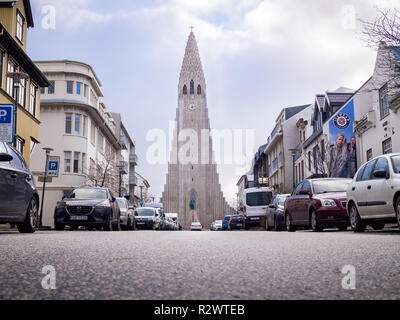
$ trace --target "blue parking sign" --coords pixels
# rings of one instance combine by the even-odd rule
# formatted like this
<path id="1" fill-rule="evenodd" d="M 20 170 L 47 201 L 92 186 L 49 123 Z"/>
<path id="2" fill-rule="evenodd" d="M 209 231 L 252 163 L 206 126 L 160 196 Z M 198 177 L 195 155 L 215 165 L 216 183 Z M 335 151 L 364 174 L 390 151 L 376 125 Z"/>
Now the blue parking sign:
<path id="1" fill-rule="evenodd" d="M 52 156 L 50 156 L 49 159 L 47 170 L 47 177 L 56 178 L 60 177 L 59 176 L 59 171 L 60 157 Z"/>
<path id="2" fill-rule="evenodd" d="M 14 106 L 12 105 L 0 105 L 0 142 L 12 143 L 13 142 L 14 134 Z"/>

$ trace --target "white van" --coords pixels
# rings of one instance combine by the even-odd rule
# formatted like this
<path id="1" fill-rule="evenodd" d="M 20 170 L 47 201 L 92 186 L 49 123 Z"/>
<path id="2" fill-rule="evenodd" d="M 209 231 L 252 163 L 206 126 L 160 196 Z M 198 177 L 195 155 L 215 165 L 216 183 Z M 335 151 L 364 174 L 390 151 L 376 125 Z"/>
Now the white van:
<path id="1" fill-rule="evenodd" d="M 243 208 L 245 220 L 245 229 L 247 230 L 251 227 L 256 226 L 260 226 L 261 218 L 266 216 L 267 210 L 270 204 L 272 203 L 274 194 L 274 189 L 267 187 L 262 187 L 258 188 L 253 188 L 245 189 L 243 194 L 244 206 Z"/>

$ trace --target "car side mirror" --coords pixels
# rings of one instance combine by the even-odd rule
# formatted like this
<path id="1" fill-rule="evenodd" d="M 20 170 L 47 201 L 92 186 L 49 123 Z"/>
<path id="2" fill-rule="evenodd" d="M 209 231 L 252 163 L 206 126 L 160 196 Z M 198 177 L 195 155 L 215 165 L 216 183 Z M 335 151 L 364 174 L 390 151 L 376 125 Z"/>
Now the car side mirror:
<path id="1" fill-rule="evenodd" d="M 111 197 L 111 202 L 115 202 L 116 200 L 116 198 L 115 197 Z"/>
<path id="2" fill-rule="evenodd" d="M 310 192 L 307 190 L 300 190 L 299 194 L 302 195 L 310 195 Z"/>
<path id="3" fill-rule="evenodd" d="M 276 209 L 276 206 L 274 205 L 269 205 L 269 208 L 274 209 Z"/>
<path id="4" fill-rule="evenodd" d="M 67 197 L 65 196 L 63 196 L 62 199 L 63 200 Z"/>
<path id="5" fill-rule="evenodd" d="M 376 170 L 378 171 L 374 171 L 373 176 L 376 178 L 389 179 L 390 177 L 390 175 L 384 170 Z"/>
<path id="6" fill-rule="evenodd" d="M 135 212 L 135 216 L 138 216 L 138 214 L 139 213 Z"/>
<path id="7" fill-rule="evenodd" d="M 6 153 L 0 153 L 0 162 L 9 162 L 13 160 L 13 158 L 10 154 Z"/>

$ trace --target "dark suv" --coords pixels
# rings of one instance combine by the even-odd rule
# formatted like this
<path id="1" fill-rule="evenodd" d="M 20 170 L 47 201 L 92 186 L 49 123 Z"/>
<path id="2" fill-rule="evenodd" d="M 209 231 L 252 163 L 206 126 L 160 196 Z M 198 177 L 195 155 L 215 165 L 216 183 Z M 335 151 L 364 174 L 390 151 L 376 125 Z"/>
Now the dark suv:
<path id="1" fill-rule="evenodd" d="M 69 226 L 72 230 L 76 229 L 80 226 L 85 226 L 90 230 L 94 228 L 100 229 L 102 228 L 107 231 L 113 230 L 118 231 L 120 230 L 120 210 L 116 199 L 108 188 L 88 187 L 82 187 L 74 190 L 67 199 L 65 198 L 56 206 L 54 216 L 55 229 L 58 231 L 64 230 L 65 226 Z"/>
<path id="2" fill-rule="evenodd" d="M 12 147 L 5 143 L 0 142 L 0 224 L 10 223 L 17 225 L 18 229 L 21 233 L 34 233 L 37 225 L 38 217 L 39 198 L 36 187 L 29 170 L 21 154 Z"/>

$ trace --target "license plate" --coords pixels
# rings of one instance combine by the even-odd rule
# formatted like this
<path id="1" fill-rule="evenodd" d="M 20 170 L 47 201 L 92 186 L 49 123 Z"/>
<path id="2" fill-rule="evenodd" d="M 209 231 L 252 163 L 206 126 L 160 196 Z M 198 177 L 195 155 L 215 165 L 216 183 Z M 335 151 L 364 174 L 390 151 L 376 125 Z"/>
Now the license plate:
<path id="1" fill-rule="evenodd" d="M 333 216 L 329 216 L 328 219 L 330 220 L 334 220 L 336 218 Z"/>
<path id="2" fill-rule="evenodd" d="M 237 224 L 238 227 L 241 227 L 243 225 L 241 224 Z"/>
<path id="3" fill-rule="evenodd" d="M 259 218 L 250 218 L 252 219 L 249 219 L 254 221 L 255 220 L 259 220 Z"/>
<path id="4" fill-rule="evenodd" d="M 74 221 L 87 221 L 88 219 L 88 217 L 86 216 L 71 216 L 71 220 Z"/>
<path id="5" fill-rule="evenodd" d="M 143 222 L 138 222 L 135 224 L 146 224 Z"/>

